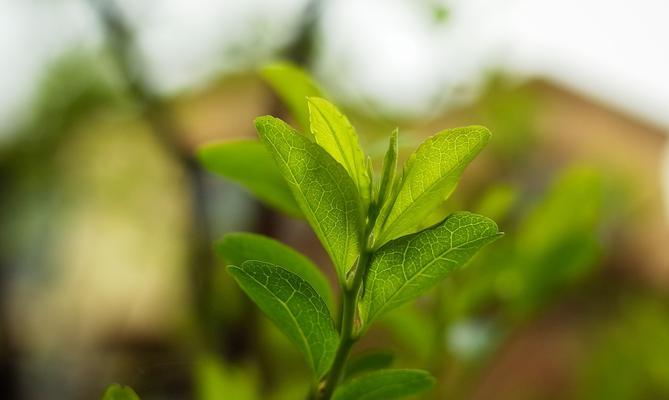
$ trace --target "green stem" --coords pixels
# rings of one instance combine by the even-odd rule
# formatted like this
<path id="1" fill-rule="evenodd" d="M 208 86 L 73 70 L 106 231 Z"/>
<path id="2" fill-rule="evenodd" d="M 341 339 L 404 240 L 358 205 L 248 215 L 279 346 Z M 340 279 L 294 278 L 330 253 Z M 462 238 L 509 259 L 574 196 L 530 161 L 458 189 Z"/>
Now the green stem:
<path id="1" fill-rule="evenodd" d="M 342 300 L 342 307 L 340 337 L 340 342 L 330 371 L 321 386 L 322 388 L 318 396 L 318 400 L 329 400 L 341 378 L 347 360 L 352 347 L 358 339 L 357 331 L 355 333 L 355 320 L 358 296 L 363 277 L 370 260 L 371 252 L 365 247 L 360 256 L 357 264 L 354 277 L 351 285 L 346 287 L 343 293 Z"/>

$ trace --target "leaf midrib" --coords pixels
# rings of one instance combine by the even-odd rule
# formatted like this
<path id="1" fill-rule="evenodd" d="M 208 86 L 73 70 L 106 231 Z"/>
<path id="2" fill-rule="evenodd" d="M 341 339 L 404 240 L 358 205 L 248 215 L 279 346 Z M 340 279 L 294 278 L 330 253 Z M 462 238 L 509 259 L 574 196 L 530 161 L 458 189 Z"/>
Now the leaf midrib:
<path id="1" fill-rule="evenodd" d="M 295 185 L 304 199 L 306 197 L 292 170 L 288 164 L 287 160 L 283 158 L 282 154 L 272 140 L 269 140 L 269 142 L 275 150 L 275 154 L 278 154 L 281 158 L 281 160 L 288 170 Z M 349 218 L 348 213 L 349 209 L 345 205 L 346 212 L 344 212 L 346 222 L 345 225 L 345 248 L 348 249 L 350 244 L 349 233 Z M 317 224 L 319 229 L 325 237 L 325 231 L 321 223 L 320 219 L 316 217 L 314 210 L 312 210 L 308 201 L 304 201 L 313 219 Z M 324 168 L 337 187 L 340 192 L 344 193 L 336 179 L 335 180 L 328 168 Z M 344 265 L 346 260 L 346 255 L 344 255 L 344 262 L 340 262 L 344 269 L 342 272 L 342 277 L 346 276 L 346 266 Z M 305 145 L 305 150 L 308 151 L 308 149 Z"/>

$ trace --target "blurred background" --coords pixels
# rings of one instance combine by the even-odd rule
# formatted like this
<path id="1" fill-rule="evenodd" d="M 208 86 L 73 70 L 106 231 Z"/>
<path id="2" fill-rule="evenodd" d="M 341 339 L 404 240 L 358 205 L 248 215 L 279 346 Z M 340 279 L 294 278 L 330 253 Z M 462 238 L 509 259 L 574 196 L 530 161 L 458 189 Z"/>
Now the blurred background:
<path id="1" fill-rule="evenodd" d="M 289 111 L 259 70 L 272 61 L 290 62 L 311 74 L 324 92 L 350 115 L 368 153 L 377 161 L 383 156 L 389 132 L 399 126 L 401 151 L 404 158 L 426 137 L 448 127 L 480 123 L 492 129 L 494 139 L 470 168 L 445 208 L 471 210 L 494 218 L 507 235 L 415 304 L 391 313 L 361 342 L 356 351 L 393 351 L 397 366 L 428 367 L 440 381 L 425 399 L 669 399 L 669 47 L 669 3 L 663 0 L 614 1 L 482 0 L 0 0 L 0 392 L 5 399 L 97 399 L 110 382 L 132 385 L 143 399 L 301 399 L 307 391 L 306 368 L 299 354 L 239 291 L 214 255 L 213 242 L 229 231 L 251 231 L 271 236 L 306 253 L 334 278 L 325 253 L 305 222 L 274 211 L 233 182 L 204 171 L 197 159 L 198 146 L 214 140 L 254 137 L 253 118 L 267 113 L 289 119 Z"/>

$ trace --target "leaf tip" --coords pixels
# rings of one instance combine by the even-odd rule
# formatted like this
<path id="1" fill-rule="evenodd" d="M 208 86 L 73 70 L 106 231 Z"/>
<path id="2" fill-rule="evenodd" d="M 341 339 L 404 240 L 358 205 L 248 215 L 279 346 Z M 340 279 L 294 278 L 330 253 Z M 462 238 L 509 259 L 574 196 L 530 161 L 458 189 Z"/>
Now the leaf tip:
<path id="1" fill-rule="evenodd" d="M 260 116 L 255 118 L 254 121 L 254 126 L 258 129 L 265 126 L 266 125 L 275 119 L 277 119 L 275 117 L 268 115 L 263 115 L 265 116 Z"/>
<path id="2" fill-rule="evenodd" d="M 287 70 L 292 70 L 299 69 L 294 64 L 288 61 L 282 60 L 275 61 L 269 62 L 259 67 L 257 71 L 263 78 L 267 79 L 272 78 L 275 73 Z"/>
<path id="3" fill-rule="evenodd" d="M 326 102 L 328 101 L 319 96 L 305 96 L 308 103 L 316 105 L 318 103 Z"/>
<path id="4" fill-rule="evenodd" d="M 254 119 L 254 125 L 259 136 L 263 138 L 268 135 L 272 127 L 284 122 L 280 119 L 269 115 L 264 116 L 259 116 Z"/>
<path id="5" fill-rule="evenodd" d="M 239 266 L 232 264 L 228 265 L 225 268 L 228 273 L 234 277 L 237 277 L 238 273 L 242 271 L 242 268 Z"/>
<path id="6" fill-rule="evenodd" d="M 491 131 L 486 127 L 481 125 L 473 125 L 473 126 L 468 127 L 474 131 L 486 141 L 490 139 L 492 135 Z"/>
<path id="7" fill-rule="evenodd" d="M 115 383 L 108 386 L 103 395 L 101 400 L 139 400 L 139 397 L 135 391 L 131 387 Z"/>
<path id="8" fill-rule="evenodd" d="M 194 153 L 196 158 L 200 163 L 201 164 L 207 166 L 205 165 L 209 160 L 209 153 L 210 153 L 209 149 L 210 149 L 212 145 L 211 143 L 207 143 L 202 145 L 198 146 Z"/>

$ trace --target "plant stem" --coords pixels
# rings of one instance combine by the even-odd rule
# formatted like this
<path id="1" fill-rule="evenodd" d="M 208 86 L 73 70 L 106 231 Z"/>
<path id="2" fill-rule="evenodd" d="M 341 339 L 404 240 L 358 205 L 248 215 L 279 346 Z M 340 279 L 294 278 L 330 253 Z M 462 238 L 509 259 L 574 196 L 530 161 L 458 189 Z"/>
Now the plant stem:
<path id="1" fill-rule="evenodd" d="M 371 255 L 371 251 L 365 246 L 359 257 L 353 280 L 350 286 L 345 287 L 342 298 L 342 313 L 341 318 L 340 341 L 332 366 L 322 385 L 322 388 L 318 396 L 318 400 L 329 400 L 341 378 L 349 354 L 352 347 L 358 339 L 357 331 L 355 333 L 355 320 L 358 296 L 363 277 L 369 263 Z"/>

